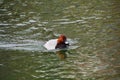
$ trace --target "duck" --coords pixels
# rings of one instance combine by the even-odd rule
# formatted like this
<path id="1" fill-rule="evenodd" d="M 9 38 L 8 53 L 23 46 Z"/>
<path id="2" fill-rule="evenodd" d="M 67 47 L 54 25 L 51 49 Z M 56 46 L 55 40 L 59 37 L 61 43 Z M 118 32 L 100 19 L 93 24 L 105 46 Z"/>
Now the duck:
<path id="1" fill-rule="evenodd" d="M 66 36 L 62 34 L 57 38 L 59 39 L 52 39 L 47 41 L 44 45 L 44 47 L 48 50 L 60 49 L 64 49 L 68 47 L 69 46 L 69 42 L 67 40 Z"/>

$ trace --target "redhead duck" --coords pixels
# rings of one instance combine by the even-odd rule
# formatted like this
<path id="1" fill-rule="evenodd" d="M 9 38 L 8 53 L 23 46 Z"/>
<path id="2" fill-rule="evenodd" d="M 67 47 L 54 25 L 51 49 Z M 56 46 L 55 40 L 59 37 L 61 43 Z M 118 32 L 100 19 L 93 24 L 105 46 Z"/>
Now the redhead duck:
<path id="1" fill-rule="evenodd" d="M 63 49 L 68 47 L 69 46 L 69 42 L 68 44 L 67 39 L 65 35 L 61 35 L 57 38 L 59 39 L 52 39 L 48 41 L 44 44 L 44 47 L 48 50 L 59 49 Z"/>

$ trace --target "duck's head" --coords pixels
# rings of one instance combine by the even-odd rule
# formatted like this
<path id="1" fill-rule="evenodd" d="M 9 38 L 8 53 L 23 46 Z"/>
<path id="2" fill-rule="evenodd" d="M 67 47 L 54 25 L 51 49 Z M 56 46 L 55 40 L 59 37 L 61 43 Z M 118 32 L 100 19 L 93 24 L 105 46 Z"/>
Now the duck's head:
<path id="1" fill-rule="evenodd" d="M 66 38 L 67 39 L 65 35 L 61 34 L 63 35 L 60 35 L 57 41 L 57 44 L 61 44 L 66 42 Z"/>
<path id="2" fill-rule="evenodd" d="M 56 49 L 57 48 L 62 49 L 63 48 L 67 48 L 68 45 L 69 47 L 69 42 L 68 44 L 67 39 L 65 35 L 60 35 L 57 41 Z"/>

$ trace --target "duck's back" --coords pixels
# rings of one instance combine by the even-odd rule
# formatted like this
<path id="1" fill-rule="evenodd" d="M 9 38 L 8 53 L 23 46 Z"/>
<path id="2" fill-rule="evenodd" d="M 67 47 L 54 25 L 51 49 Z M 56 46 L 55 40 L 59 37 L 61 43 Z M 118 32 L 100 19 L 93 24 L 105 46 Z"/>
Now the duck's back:
<path id="1" fill-rule="evenodd" d="M 57 43 L 57 39 L 53 39 L 51 40 L 50 40 L 44 44 L 44 47 L 48 50 L 52 50 L 56 48 Z"/>

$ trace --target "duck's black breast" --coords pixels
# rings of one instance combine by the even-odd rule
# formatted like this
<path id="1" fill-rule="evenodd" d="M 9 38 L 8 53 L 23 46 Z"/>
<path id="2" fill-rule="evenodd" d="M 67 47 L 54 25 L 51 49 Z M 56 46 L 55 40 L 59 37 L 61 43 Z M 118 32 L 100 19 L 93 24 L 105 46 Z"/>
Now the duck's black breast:
<path id="1" fill-rule="evenodd" d="M 57 44 L 55 48 L 58 49 L 68 48 L 67 47 L 68 45 L 64 43 L 60 43 L 62 44 Z"/>

